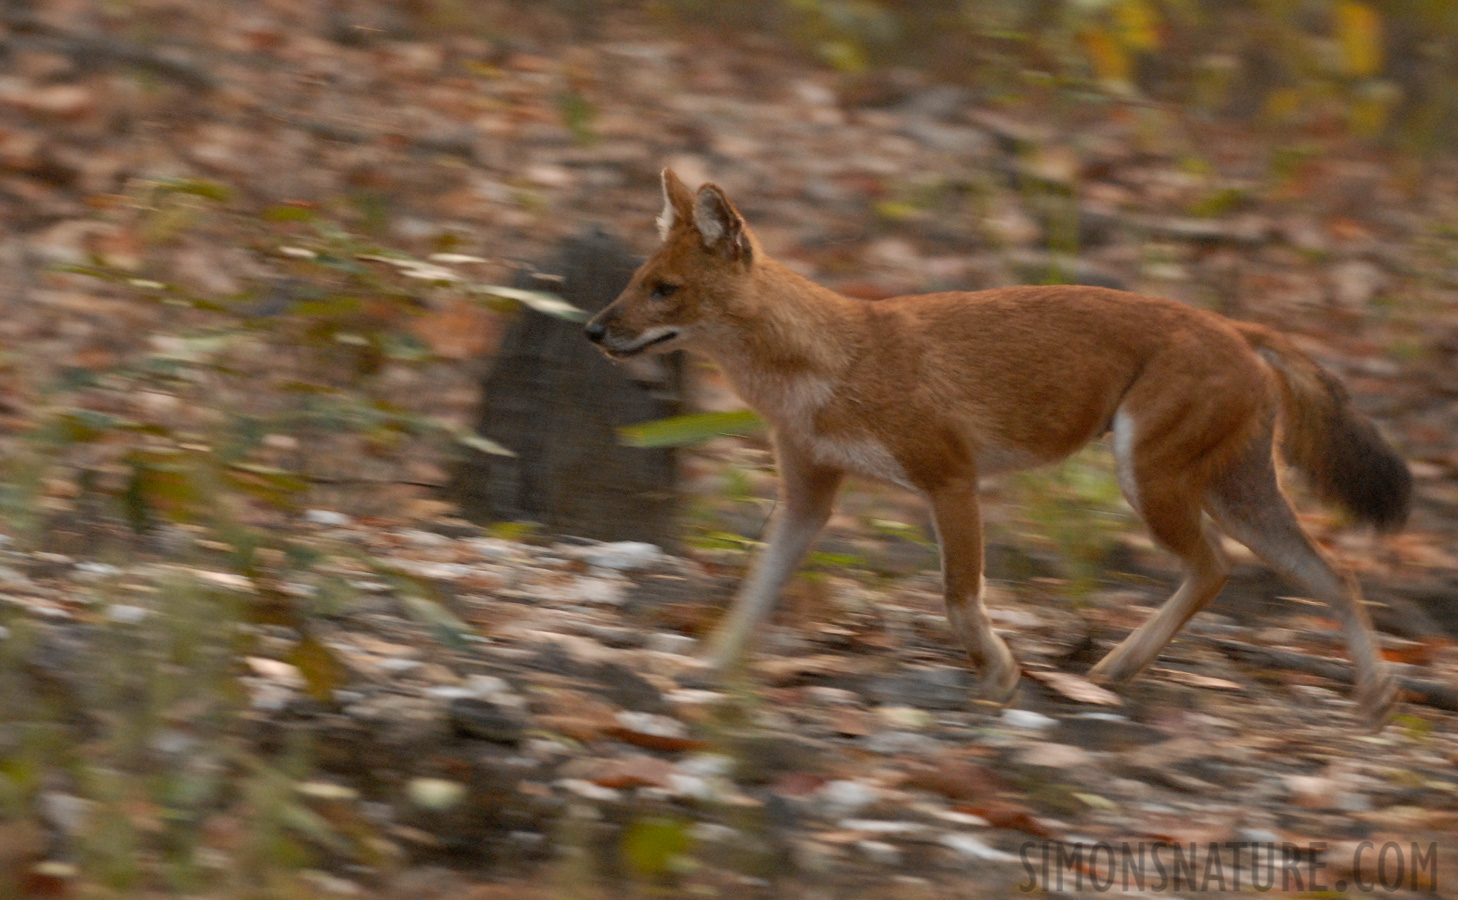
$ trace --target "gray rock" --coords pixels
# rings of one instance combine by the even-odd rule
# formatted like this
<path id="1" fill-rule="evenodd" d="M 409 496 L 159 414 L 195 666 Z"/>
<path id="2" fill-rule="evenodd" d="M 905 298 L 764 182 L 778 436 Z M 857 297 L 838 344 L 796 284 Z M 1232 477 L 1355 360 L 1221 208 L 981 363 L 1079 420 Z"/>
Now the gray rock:
<path id="1" fill-rule="evenodd" d="M 629 710 L 659 714 L 669 713 L 670 708 L 660 691 L 643 677 L 620 663 L 605 662 L 596 667 L 594 674 L 605 697 L 614 704 Z"/>
<path id="2" fill-rule="evenodd" d="M 1114 714 L 1092 713 L 1062 719 L 1049 735 L 1050 740 L 1068 744 L 1092 751 L 1115 751 L 1162 742 L 1171 736 L 1155 728 Z"/>
<path id="3" fill-rule="evenodd" d="M 517 745 L 522 739 L 526 729 L 526 722 L 520 712 L 504 705 L 476 697 L 463 697 L 452 700 L 449 707 L 449 719 L 454 730 L 461 735 L 502 744 Z"/>
<path id="4" fill-rule="evenodd" d="M 967 670 L 948 667 L 909 669 L 897 675 L 872 678 L 868 691 L 869 696 L 879 704 L 900 705 L 933 710 L 955 710 L 963 708 L 969 701 L 976 688 L 976 678 Z"/>

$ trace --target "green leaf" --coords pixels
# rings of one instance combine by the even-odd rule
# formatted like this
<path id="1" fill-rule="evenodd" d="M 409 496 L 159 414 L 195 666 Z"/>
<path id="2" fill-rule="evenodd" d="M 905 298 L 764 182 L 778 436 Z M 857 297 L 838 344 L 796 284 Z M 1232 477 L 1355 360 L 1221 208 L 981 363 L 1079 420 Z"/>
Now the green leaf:
<path id="1" fill-rule="evenodd" d="M 297 668 L 304 679 L 307 691 L 316 700 L 327 700 L 331 698 L 334 690 L 346 682 L 347 670 L 334 651 L 310 635 L 306 635 L 295 647 L 286 660 Z"/>
<path id="2" fill-rule="evenodd" d="M 398 600 L 411 618 L 428 628 L 441 643 L 453 649 L 463 651 L 471 647 L 469 639 L 475 634 L 472 629 L 438 602 L 408 589 L 401 592 Z M 397 585 L 404 579 L 396 577 Z"/>
<path id="3" fill-rule="evenodd" d="M 245 494 L 252 496 L 280 509 L 291 510 L 296 508 L 298 498 L 309 490 L 309 483 L 303 476 L 290 471 L 259 465 L 239 462 L 228 465 L 224 478 L 231 485 Z"/>
<path id="4" fill-rule="evenodd" d="M 188 194 L 198 196 L 221 203 L 227 203 L 232 198 L 232 189 L 225 184 L 205 179 L 171 179 L 162 182 L 162 187 L 166 192 Z"/>
<path id="5" fill-rule="evenodd" d="M 641 448 L 651 448 L 690 445 L 703 442 L 719 436 L 757 432 L 765 427 L 763 419 L 754 411 L 745 409 L 725 412 L 699 413 L 661 419 L 620 428 L 618 433 L 625 445 Z"/>
<path id="6" fill-rule="evenodd" d="M 473 284 L 468 287 L 472 292 L 513 300 L 541 313 L 570 321 L 586 321 L 589 317 L 588 313 L 569 304 L 558 295 L 546 292 L 525 290 L 505 286 L 495 285 Z"/>
<path id="7" fill-rule="evenodd" d="M 94 441 L 115 430 L 121 430 L 138 424 L 129 420 L 124 420 L 106 413 L 84 409 L 76 409 L 62 415 L 56 420 L 64 440 L 70 443 L 86 443 Z"/>
<path id="8" fill-rule="evenodd" d="M 463 430 L 452 432 L 458 443 L 487 454 L 511 457 L 516 457 L 516 453 L 496 442 L 472 432 Z"/>
<path id="9" fill-rule="evenodd" d="M 380 559 L 363 554 L 356 554 L 355 558 L 364 563 L 371 570 L 391 583 L 398 601 L 411 618 L 428 628 L 441 643 L 455 650 L 468 650 L 471 645 L 470 639 L 476 636 L 475 631 L 446 608 L 435 587 L 427 580 Z"/>
<path id="10" fill-rule="evenodd" d="M 53 271 L 69 274 L 81 275 L 112 283 L 123 283 L 131 280 L 135 277 L 123 271 L 102 266 L 79 264 L 59 264 L 52 267 Z"/>
<path id="11" fill-rule="evenodd" d="M 308 222 L 317 218 L 317 212 L 306 207 L 295 205 L 279 205 L 267 208 L 260 214 L 265 221 L 276 223 L 289 222 Z"/>
<path id="12" fill-rule="evenodd" d="M 684 855 L 690 850 L 692 843 L 687 823 L 679 819 L 663 817 L 649 817 L 633 823 L 627 830 L 622 840 L 621 849 L 624 858 L 631 868 L 642 876 L 650 877 L 668 874 L 676 858 Z"/>
<path id="13" fill-rule="evenodd" d="M 279 819 L 294 832 L 334 852 L 342 854 L 350 852 L 350 844 L 336 832 L 327 819 L 304 806 L 290 802 L 279 810 Z"/>

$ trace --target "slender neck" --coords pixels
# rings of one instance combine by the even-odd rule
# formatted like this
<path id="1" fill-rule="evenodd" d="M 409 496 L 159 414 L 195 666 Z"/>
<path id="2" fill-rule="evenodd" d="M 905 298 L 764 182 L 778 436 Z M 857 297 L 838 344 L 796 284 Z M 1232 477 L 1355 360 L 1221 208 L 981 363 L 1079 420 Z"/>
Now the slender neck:
<path id="1" fill-rule="evenodd" d="M 716 339 L 703 348 L 736 384 L 745 384 L 764 371 L 835 379 L 849 367 L 862 340 L 858 302 L 812 282 L 777 261 L 765 257 L 757 264 L 751 282 L 735 304 L 743 311 L 733 326 L 716 335 Z"/>

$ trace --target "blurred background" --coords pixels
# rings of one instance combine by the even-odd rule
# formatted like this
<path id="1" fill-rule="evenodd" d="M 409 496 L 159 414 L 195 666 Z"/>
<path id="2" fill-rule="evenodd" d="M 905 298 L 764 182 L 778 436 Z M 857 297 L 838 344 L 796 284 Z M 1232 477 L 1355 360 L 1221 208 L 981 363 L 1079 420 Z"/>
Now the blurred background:
<path id="1" fill-rule="evenodd" d="M 707 0 L 498 2 L 483 0 L 5 0 L 0 13 L 0 551 L 0 896 L 149 898 L 759 896 L 1000 896 L 1029 877 L 1017 854 L 1030 841 L 1292 841 L 1334 881 L 1380 882 L 1361 840 L 1399 845 L 1406 893 L 1455 895 L 1458 821 L 1458 558 L 1458 6 L 1443 0 Z M 1398 723 L 1372 737 L 1353 724 L 1339 637 L 1329 616 L 1242 554 L 1231 586 L 1122 703 L 1079 676 L 1166 596 L 1176 576 L 1122 502 L 1103 446 L 1056 468 L 986 483 L 992 613 L 1030 673 L 1013 711 L 991 716 L 968 707 L 974 682 L 942 621 L 930 526 L 915 497 L 853 482 L 741 683 L 710 690 L 684 676 L 688 660 L 729 599 L 774 501 L 767 436 L 709 366 L 691 359 L 615 369 L 579 338 L 582 315 L 607 303 L 655 243 L 661 168 L 725 187 L 770 253 L 820 282 L 867 301 L 905 293 L 1068 281 L 1144 291 L 1280 328 L 1337 374 L 1413 465 L 1418 497 L 1408 531 L 1379 541 L 1299 498 L 1306 526 L 1360 576 L 1410 701 Z"/>

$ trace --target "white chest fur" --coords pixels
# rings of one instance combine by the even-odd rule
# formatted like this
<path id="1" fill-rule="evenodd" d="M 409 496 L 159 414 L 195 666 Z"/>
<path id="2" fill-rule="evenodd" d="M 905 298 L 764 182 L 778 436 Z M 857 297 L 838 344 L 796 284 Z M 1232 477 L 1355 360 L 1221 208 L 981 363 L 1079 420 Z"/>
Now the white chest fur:
<path id="1" fill-rule="evenodd" d="M 817 434 L 812 436 L 810 444 L 811 451 L 818 462 L 844 469 L 852 473 L 906 487 L 912 487 L 906 472 L 886 447 L 874 439 L 863 437 L 835 437 Z"/>
<path id="2" fill-rule="evenodd" d="M 789 436 L 808 450 L 817 462 L 842 469 L 857 475 L 910 487 L 908 475 L 884 444 L 864 435 L 844 435 L 826 432 L 818 426 L 819 412 L 834 399 L 834 383 L 825 378 L 804 376 L 788 381 L 744 385 L 746 398 L 769 419 L 781 434 Z"/>

